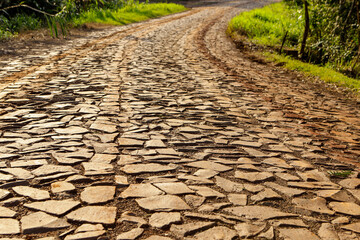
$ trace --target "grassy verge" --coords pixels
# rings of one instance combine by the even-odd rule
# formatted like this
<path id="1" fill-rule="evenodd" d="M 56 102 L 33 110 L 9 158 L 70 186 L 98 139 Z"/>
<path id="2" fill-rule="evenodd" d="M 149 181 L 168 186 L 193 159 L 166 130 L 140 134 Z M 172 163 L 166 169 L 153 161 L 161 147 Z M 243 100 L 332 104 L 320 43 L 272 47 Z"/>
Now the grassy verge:
<path id="1" fill-rule="evenodd" d="M 231 20 L 228 26 L 227 33 L 233 38 L 237 40 L 245 38 L 240 36 L 246 36 L 246 40 L 259 45 L 265 45 L 268 50 L 262 53 L 268 60 L 283 64 L 285 68 L 298 71 L 304 73 L 305 75 L 317 77 L 325 82 L 335 84 L 342 87 L 345 87 L 355 92 L 360 93 L 360 80 L 346 76 L 328 67 L 316 65 L 304 62 L 291 57 L 274 53 L 276 51 L 268 52 L 272 49 L 273 50 L 280 46 L 286 33 L 288 35 L 284 46 L 291 50 L 296 50 L 302 37 L 303 27 L 302 10 L 287 7 L 284 3 L 275 3 L 260 9 L 256 9 L 251 11 L 242 13 Z"/>
<path id="2" fill-rule="evenodd" d="M 284 64 L 284 67 L 291 70 L 295 70 L 303 73 L 309 76 L 317 77 L 323 81 L 328 83 L 332 83 L 342 87 L 350 88 L 352 91 L 360 93 L 360 81 L 356 79 L 348 77 L 340 73 L 326 67 L 319 66 L 312 64 L 303 62 L 299 60 L 293 59 L 291 57 L 277 54 L 273 53 L 266 52 L 262 54 L 269 60 L 278 63 Z"/>
<path id="3" fill-rule="evenodd" d="M 140 4 L 129 6 L 119 9 L 115 10 L 111 9 L 92 9 L 88 11 L 81 13 L 81 15 L 73 21 L 75 26 L 82 25 L 86 23 L 98 23 L 116 25 L 122 25 L 147 20 L 147 19 L 159 17 L 175 13 L 185 11 L 186 9 L 184 6 L 176 4 L 170 3 L 156 3 L 152 4 Z"/>

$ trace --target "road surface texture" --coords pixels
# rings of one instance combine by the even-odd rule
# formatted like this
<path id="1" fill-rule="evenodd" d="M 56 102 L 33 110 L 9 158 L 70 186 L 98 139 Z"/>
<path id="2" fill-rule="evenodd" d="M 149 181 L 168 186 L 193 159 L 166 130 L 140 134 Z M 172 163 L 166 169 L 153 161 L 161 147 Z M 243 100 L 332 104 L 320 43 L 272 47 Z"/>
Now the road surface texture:
<path id="1" fill-rule="evenodd" d="M 360 180 L 358 171 L 360 150 L 360 121 L 359 106 L 356 101 L 342 99 L 313 83 L 277 68 L 251 61 L 244 57 L 225 34 L 226 24 L 236 13 L 264 5 L 266 1 L 222 1 L 174 15 L 137 24 L 98 31 L 85 38 L 75 40 L 48 50 L 33 50 L 34 54 L 12 56 L 2 60 L 0 104 L 0 144 L 0 239 L 151 239 L 155 240 L 176 239 L 306 239 L 347 240 L 360 238 Z"/>

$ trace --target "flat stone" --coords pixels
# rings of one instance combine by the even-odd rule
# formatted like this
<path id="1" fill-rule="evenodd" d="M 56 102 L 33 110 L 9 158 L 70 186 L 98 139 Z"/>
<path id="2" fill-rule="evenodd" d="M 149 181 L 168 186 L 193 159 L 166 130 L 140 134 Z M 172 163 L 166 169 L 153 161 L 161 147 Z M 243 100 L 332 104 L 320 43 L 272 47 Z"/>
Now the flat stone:
<path id="1" fill-rule="evenodd" d="M 264 185 L 273 189 L 277 191 L 290 197 L 292 197 L 300 195 L 304 193 L 305 193 L 305 191 L 293 188 L 291 188 L 279 185 L 279 184 L 271 182 L 265 182 Z"/>
<path id="2" fill-rule="evenodd" d="M 202 186 L 196 186 L 192 185 L 188 187 L 196 191 L 197 194 L 202 196 L 205 197 L 214 197 L 221 198 L 225 197 L 225 195 L 208 187 Z"/>
<path id="3" fill-rule="evenodd" d="M 251 200 L 255 202 L 257 202 L 265 200 L 269 200 L 282 199 L 282 197 L 271 189 L 267 188 L 265 188 L 265 189 L 257 194 L 250 197 Z"/>
<path id="4" fill-rule="evenodd" d="M 55 194 L 65 192 L 73 191 L 75 190 L 75 186 L 72 184 L 68 182 L 64 181 L 59 181 L 51 184 L 51 192 Z"/>
<path id="5" fill-rule="evenodd" d="M 346 224 L 350 222 L 349 218 L 347 217 L 338 217 L 331 221 L 332 224 Z"/>
<path id="6" fill-rule="evenodd" d="M 243 184 L 230 181 L 230 180 L 217 176 L 215 177 L 216 181 L 216 185 L 220 187 L 227 192 L 241 192 L 243 189 Z"/>
<path id="7" fill-rule="evenodd" d="M 355 216 L 360 216 L 360 207 L 358 204 L 350 202 L 330 202 L 328 206 L 336 212 L 345 214 Z"/>
<path id="8" fill-rule="evenodd" d="M 185 165 L 187 166 L 197 168 L 208 169 L 213 170 L 219 172 L 223 172 L 227 171 L 232 170 L 232 167 L 226 166 L 218 163 L 207 161 L 198 161 L 186 164 Z"/>
<path id="9" fill-rule="evenodd" d="M 0 189 L 0 200 L 2 200 L 10 195 L 10 192 L 9 191 L 4 189 Z"/>
<path id="10" fill-rule="evenodd" d="M 329 223 L 322 223 L 321 227 L 319 228 L 318 233 L 319 237 L 323 240 L 341 240 L 336 232 L 335 228 Z"/>
<path id="11" fill-rule="evenodd" d="M 10 218 L 14 217 L 17 213 L 14 211 L 8 208 L 0 206 L 0 218 Z"/>
<path id="12" fill-rule="evenodd" d="M 264 190 L 265 188 L 265 187 L 259 184 L 252 184 L 244 183 L 244 189 L 245 189 L 250 192 L 253 193 L 257 193 Z"/>
<path id="13" fill-rule="evenodd" d="M 275 208 L 263 206 L 240 206 L 238 207 L 232 207 L 224 209 L 224 211 L 228 212 L 240 217 L 244 217 L 248 219 L 257 219 L 264 220 L 277 218 L 290 217 L 297 216 L 297 215 L 289 213 L 282 212 L 279 210 Z"/>
<path id="14" fill-rule="evenodd" d="M 343 229 L 348 230 L 358 233 L 360 233 L 360 222 L 357 222 L 343 226 L 340 227 Z"/>
<path id="15" fill-rule="evenodd" d="M 83 224 L 75 230 L 74 233 L 85 232 L 93 231 L 97 231 L 104 230 L 104 227 L 100 224 Z"/>
<path id="16" fill-rule="evenodd" d="M 244 238 L 247 239 L 255 236 L 265 229 L 266 225 L 267 224 L 261 223 L 256 224 L 246 223 L 238 223 L 240 224 L 236 224 L 234 227 L 238 234 L 240 238 Z"/>
<path id="17" fill-rule="evenodd" d="M 228 197 L 229 201 L 235 205 L 239 205 L 244 206 L 247 204 L 247 195 L 245 194 L 230 194 L 226 197 Z"/>
<path id="18" fill-rule="evenodd" d="M 176 167 L 167 165 L 163 165 L 155 163 L 150 163 L 146 164 L 139 164 L 127 165 L 121 168 L 121 172 L 122 171 L 129 174 L 150 173 L 154 173 L 167 171 L 171 171 L 176 169 Z"/>
<path id="19" fill-rule="evenodd" d="M 334 183 L 330 182 L 287 182 L 288 186 L 293 187 L 303 188 L 308 189 L 340 189 L 340 186 Z"/>
<path id="20" fill-rule="evenodd" d="M 211 227 L 215 225 L 215 223 L 213 222 L 193 222 L 195 223 L 191 223 L 179 225 L 172 224 L 170 228 L 171 233 L 172 232 L 176 235 L 180 237 L 184 237 L 194 233 L 198 231 L 201 231 Z"/>
<path id="21" fill-rule="evenodd" d="M 194 174 L 196 176 L 206 178 L 208 179 L 213 177 L 219 174 L 219 172 L 209 169 L 201 169 L 197 170 Z"/>
<path id="22" fill-rule="evenodd" d="M 86 128 L 75 126 L 69 126 L 71 127 L 63 128 L 55 128 L 54 131 L 59 134 L 83 134 L 89 132 Z"/>
<path id="23" fill-rule="evenodd" d="M 322 240 L 313 233 L 307 229 L 301 228 L 281 228 L 279 229 L 280 237 L 281 237 L 285 240 L 301 240 L 305 239 L 310 240 Z"/>
<path id="24" fill-rule="evenodd" d="M 274 166 L 281 168 L 289 169 L 293 169 L 293 166 L 290 165 L 286 163 L 286 161 L 282 159 L 278 158 L 268 158 L 264 160 L 263 159 L 262 163 Z"/>
<path id="25" fill-rule="evenodd" d="M 297 208 L 308 210 L 314 212 L 325 214 L 333 215 L 336 212 L 329 210 L 326 204 L 326 200 L 323 198 L 317 197 L 312 199 L 308 199 L 294 198 L 292 201 L 292 203 L 296 205 Z"/>
<path id="26" fill-rule="evenodd" d="M 273 174 L 268 172 L 257 172 L 251 173 L 236 171 L 235 173 L 235 177 L 241 179 L 251 182 L 255 182 L 264 181 L 273 180 L 274 178 Z"/>
<path id="27" fill-rule="evenodd" d="M 254 166 L 255 165 L 249 164 L 240 164 L 242 165 L 238 165 L 237 168 L 242 170 L 254 172 L 260 172 L 263 171 L 259 168 Z"/>
<path id="28" fill-rule="evenodd" d="M 105 234 L 107 232 L 104 230 L 100 230 L 96 231 L 82 232 L 78 233 L 69 235 L 66 236 L 64 240 L 86 240 L 97 239 L 101 236 Z"/>
<path id="29" fill-rule="evenodd" d="M 19 234 L 20 232 L 20 230 L 19 221 L 14 219 L 0 218 L 0 234 L 2 235 L 9 234 Z"/>
<path id="30" fill-rule="evenodd" d="M 172 182 L 168 183 L 154 183 L 153 185 L 160 189 L 168 194 L 177 195 L 194 193 L 194 191 L 189 188 L 188 187 L 187 185 L 181 182 Z"/>
<path id="31" fill-rule="evenodd" d="M 267 231 L 262 233 L 258 235 L 258 237 L 263 238 L 269 240 L 273 240 L 275 236 L 274 232 L 274 228 L 272 227 L 270 227 Z"/>
<path id="32" fill-rule="evenodd" d="M 180 213 L 177 212 L 173 213 L 168 213 L 162 212 L 164 213 L 156 213 L 152 214 L 149 220 L 149 224 L 153 227 L 160 228 L 162 228 L 171 224 L 181 222 L 181 217 Z"/>
<path id="33" fill-rule="evenodd" d="M 204 231 L 195 235 L 194 238 L 198 240 L 220 240 L 218 239 L 225 240 L 230 240 L 234 239 L 237 235 L 236 231 L 233 230 L 223 226 L 217 226 Z"/>
<path id="34" fill-rule="evenodd" d="M 147 183 L 148 184 L 132 184 L 125 190 L 120 194 L 120 197 L 124 198 L 137 197 L 148 197 L 160 195 L 164 194 L 164 192 L 155 187 L 151 184 Z"/>
<path id="35" fill-rule="evenodd" d="M 91 204 L 105 203 L 114 199 L 115 191 L 116 187 L 114 186 L 92 186 L 86 188 L 81 192 L 80 197 L 81 200 L 86 203 Z"/>
<path id="36" fill-rule="evenodd" d="M 35 160 L 22 160 L 14 161 L 10 162 L 10 166 L 13 168 L 29 167 L 40 166 L 48 164 L 48 162 L 44 159 L 37 159 Z"/>
<path id="37" fill-rule="evenodd" d="M 324 173 L 320 172 L 316 169 L 310 171 L 304 172 L 297 171 L 297 174 L 305 181 L 310 181 L 325 182 L 329 182 L 330 180 L 328 179 Z"/>
<path id="38" fill-rule="evenodd" d="M 31 172 L 21 168 L 1 168 L 1 171 L 15 176 L 16 179 L 26 180 L 34 178 L 34 176 Z M 2 181 L 10 180 L 12 179 L 5 179 Z M 8 176 L 5 177 L 8 178 Z"/>
<path id="39" fill-rule="evenodd" d="M 172 240 L 172 238 L 160 236 L 158 235 L 153 235 L 149 237 L 144 240 Z"/>
<path id="40" fill-rule="evenodd" d="M 21 225 L 22 231 L 24 234 L 39 233 L 44 232 L 53 231 L 69 227 L 71 225 L 64 219 L 58 218 L 50 215 L 43 212 L 35 212 L 21 218 Z"/>
<path id="41" fill-rule="evenodd" d="M 215 211 L 231 205 L 231 203 L 227 202 L 219 202 L 221 203 L 205 204 L 204 204 L 198 208 L 198 211 L 201 212 L 207 212 L 211 213 L 215 212 Z"/>
<path id="42" fill-rule="evenodd" d="M 345 202 L 354 202 L 355 200 L 347 191 L 343 190 L 320 190 L 315 193 L 320 197 L 327 198 L 325 199 L 331 200 Z"/>
<path id="43" fill-rule="evenodd" d="M 84 174 L 86 176 L 102 175 L 106 175 L 113 174 L 114 170 L 113 171 L 113 166 L 114 165 L 105 163 L 89 162 L 83 162 L 82 165 L 85 171 Z"/>
<path id="44" fill-rule="evenodd" d="M 49 164 L 48 165 L 44 165 L 32 171 L 32 175 L 33 174 L 36 176 L 41 176 L 50 175 L 58 173 L 67 173 L 65 172 L 79 173 L 79 170 L 76 169 L 70 166 L 55 165 Z"/>
<path id="45" fill-rule="evenodd" d="M 345 188 L 350 189 L 354 189 L 359 187 L 360 185 L 360 179 L 358 178 L 348 178 L 350 179 L 345 179 L 339 182 L 339 185 L 343 186 Z"/>
<path id="46" fill-rule="evenodd" d="M 115 182 L 117 186 L 127 186 L 129 185 L 128 180 L 126 176 L 116 175 L 115 176 Z"/>
<path id="47" fill-rule="evenodd" d="M 118 145 L 121 147 L 142 147 L 144 143 L 144 141 L 128 138 L 119 138 L 118 141 Z"/>
<path id="48" fill-rule="evenodd" d="M 186 195 L 185 197 L 185 201 L 192 206 L 197 207 L 198 207 L 203 204 L 203 203 L 206 199 L 206 198 L 202 196 L 190 195 Z"/>
<path id="49" fill-rule="evenodd" d="M 146 141 L 145 146 L 145 148 L 166 148 L 166 146 L 162 140 L 157 139 L 154 139 Z"/>
<path id="50" fill-rule="evenodd" d="M 291 174 L 285 173 L 284 173 L 278 172 L 280 173 L 275 173 L 275 177 L 276 176 L 281 179 L 287 181 L 299 181 L 300 179 L 300 178 Z"/>
<path id="51" fill-rule="evenodd" d="M 122 213 L 120 219 L 117 221 L 118 223 L 127 222 L 135 223 L 140 227 L 147 225 L 149 223 L 146 220 L 140 217 L 135 216 L 135 214 L 131 212 L 125 211 L 127 212 Z"/>
<path id="52" fill-rule="evenodd" d="M 109 224 L 113 224 L 115 223 L 116 211 L 116 207 L 96 206 L 85 206 L 69 213 L 66 217 L 71 220 L 74 221 L 93 223 Z"/>
<path id="53" fill-rule="evenodd" d="M 309 227 L 300 219 L 277 219 L 275 220 L 271 220 L 270 223 L 272 226 L 277 227 Z"/>
<path id="54" fill-rule="evenodd" d="M 80 205 L 80 201 L 68 200 L 47 200 L 49 201 L 40 202 L 36 202 L 24 204 L 25 207 L 32 209 L 41 211 L 55 215 L 59 216 L 64 214 L 71 210 Z"/>
<path id="55" fill-rule="evenodd" d="M 48 191 L 38 189 L 26 186 L 19 186 L 11 188 L 17 193 L 17 194 L 28 197 L 33 200 L 43 200 L 50 199 L 50 196 Z"/>
<path id="56" fill-rule="evenodd" d="M 90 126 L 90 129 L 96 130 L 108 133 L 114 133 L 118 131 L 116 125 L 108 124 L 106 124 L 95 122 Z"/>
<path id="57" fill-rule="evenodd" d="M 300 170 L 304 171 L 305 170 L 312 169 L 316 168 L 313 165 L 306 161 L 302 160 L 297 160 L 295 161 L 291 161 L 290 164 L 291 165 L 299 169 Z"/>
<path id="58" fill-rule="evenodd" d="M 162 195 L 160 196 L 154 196 L 146 198 L 138 199 L 136 199 L 136 201 L 142 208 L 153 211 L 166 211 L 183 210 L 187 210 L 191 209 L 182 199 L 176 196 L 172 195 Z"/>
<path id="59" fill-rule="evenodd" d="M 109 154 L 97 153 L 90 159 L 90 162 L 99 163 L 104 163 L 109 164 L 113 162 L 115 159 L 116 161 L 116 155 Z"/>
<path id="60" fill-rule="evenodd" d="M 144 230 L 143 228 L 136 228 L 131 230 L 130 231 L 119 234 L 116 238 L 116 240 L 132 240 L 137 238 L 143 234 Z"/>

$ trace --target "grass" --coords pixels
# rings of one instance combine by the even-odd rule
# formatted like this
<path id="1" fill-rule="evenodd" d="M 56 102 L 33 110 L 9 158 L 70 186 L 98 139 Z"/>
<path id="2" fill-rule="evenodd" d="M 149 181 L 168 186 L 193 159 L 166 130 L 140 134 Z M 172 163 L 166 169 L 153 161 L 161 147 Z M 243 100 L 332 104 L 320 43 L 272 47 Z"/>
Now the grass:
<path id="1" fill-rule="evenodd" d="M 360 93 L 360 81 L 356 79 L 348 77 L 340 73 L 326 67 L 319 66 L 312 64 L 303 62 L 299 60 L 293 59 L 291 57 L 277 54 L 273 53 L 266 52 L 264 54 L 268 60 L 275 62 L 284 64 L 284 67 L 291 70 L 295 70 L 303 73 L 308 76 L 317 77 L 323 81 L 328 83 L 332 83 L 342 87 L 348 88 L 355 92 Z"/>
<path id="2" fill-rule="evenodd" d="M 248 41 L 260 45 L 264 45 L 274 49 L 280 46 L 287 31 L 288 35 L 284 46 L 296 51 L 297 48 L 302 38 L 304 24 L 302 16 L 302 10 L 288 7 L 284 2 L 269 5 L 259 9 L 255 9 L 248 12 L 244 12 L 232 19 L 229 23 L 227 32 L 233 39 L 239 39 L 239 36 L 246 36 Z M 308 63 L 286 56 L 274 53 L 267 52 L 262 54 L 269 60 L 275 62 L 284 64 L 285 68 L 298 71 L 310 76 L 317 77 L 327 83 L 333 83 L 339 86 L 348 88 L 356 93 L 360 93 L 360 81 L 354 78 L 348 77 L 328 67 L 321 66 Z"/>
<path id="3" fill-rule="evenodd" d="M 185 11 L 186 9 L 184 6 L 172 3 L 156 3 L 152 4 L 140 4 L 129 6 L 119 9 L 115 10 L 111 9 L 92 9 L 88 11 L 81 13 L 81 15 L 73 21 L 74 25 L 78 26 L 82 25 L 86 23 L 96 23 L 116 25 L 123 25 L 131 23 L 138 22 L 142 21 L 175 13 Z"/>
<path id="4" fill-rule="evenodd" d="M 238 33 L 246 35 L 253 43 L 271 46 L 280 45 L 287 31 L 288 32 L 287 39 L 285 46 L 293 47 L 297 45 L 303 30 L 303 20 L 301 10 L 297 9 L 291 9 L 284 4 L 286 3 L 276 3 L 263 7 L 265 8 L 256 9 L 248 12 L 244 12 L 233 18 L 230 22 L 227 30 L 230 35 Z"/>
<path id="5" fill-rule="evenodd" d="M 345 178 L 349 177 L 352 173 L 352 171 L 348 170 L 346 171 L 328 171 L 329 175 L 332 177 Z"/>

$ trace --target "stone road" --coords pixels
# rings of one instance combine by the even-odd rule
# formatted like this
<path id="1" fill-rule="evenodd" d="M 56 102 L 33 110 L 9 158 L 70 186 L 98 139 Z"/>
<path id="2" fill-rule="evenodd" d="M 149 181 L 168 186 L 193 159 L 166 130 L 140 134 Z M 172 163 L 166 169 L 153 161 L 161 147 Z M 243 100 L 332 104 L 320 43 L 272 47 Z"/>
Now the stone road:
<path id="1" fill-rule="evenodd" d="M 207 239 L 308 239 L 345 240 L 360 239 L 360 177 L 358 172 L 360 151 L 360 121 L 359 106 L 353 101 L 340 99 L 327 91 L 320 90 L 318 84 L 304 81 L 300 78 L 276 68 L 254 62 L 242 56 L 225 34 L 226 24 L 231 17 L 242 11 L 261 6 L 265 1 L 222 2 L 143 23 L 109 29 L 80 42 L 50 50 L 47 57 L 25 56 L 2 69 L 1 76 L 4 83 L 0 96 L 0 132 L 0 239 L 78 239 Z M 351 171 L 350 176 L 336 176 L 344 171 Z"/>

